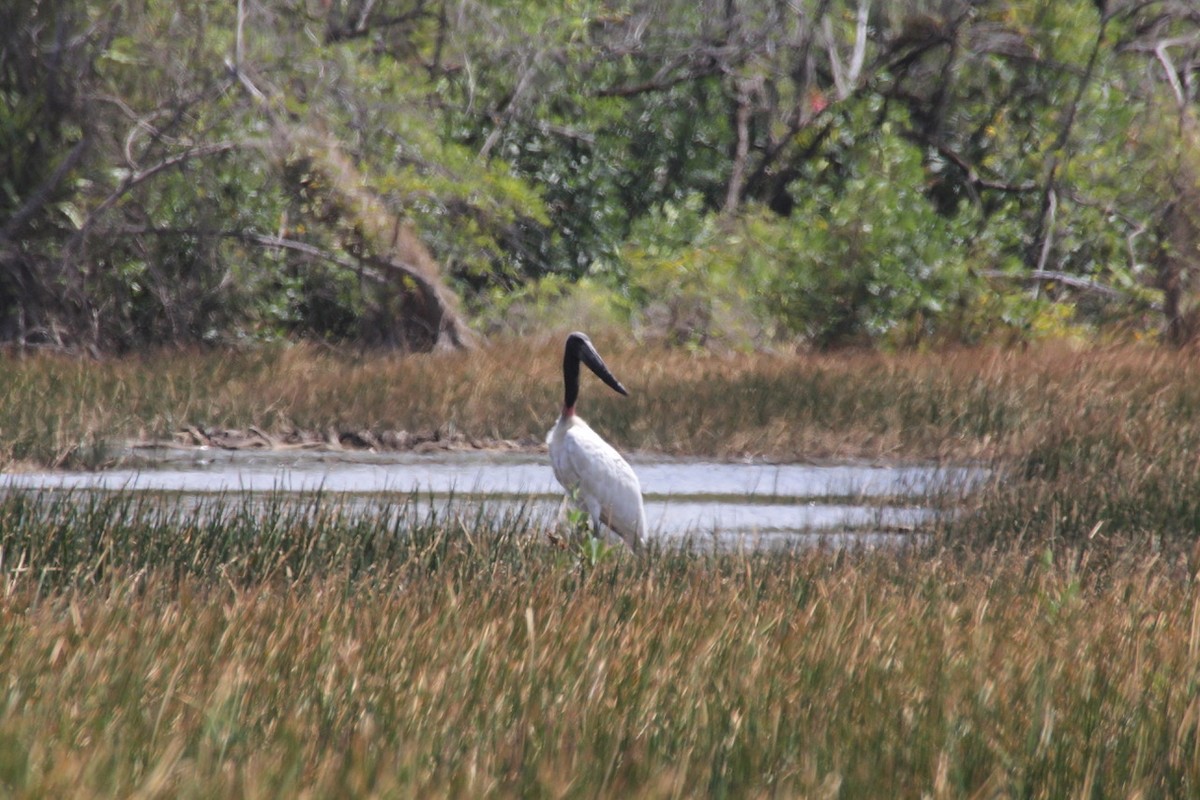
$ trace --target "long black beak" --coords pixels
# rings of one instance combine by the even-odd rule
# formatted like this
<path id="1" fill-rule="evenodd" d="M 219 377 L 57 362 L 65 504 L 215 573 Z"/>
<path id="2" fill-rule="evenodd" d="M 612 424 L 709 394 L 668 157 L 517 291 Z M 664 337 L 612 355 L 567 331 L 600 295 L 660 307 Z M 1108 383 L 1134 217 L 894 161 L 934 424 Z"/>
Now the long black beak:
<path id="1" fill-rule="evenodd" d="M 628 395 L 628 391 L 611 372 L 590 340 L 584 333 L 573 333 L 571 337 L 579 337 L 579 358 L 585 364 L 603 381 L 611 388 L 622 395 Z"/>
<path id="2" fill-rule="evenodd" d="M 568 336 L 565 349 L 563 366 L 565 389 L 564 406 L 573 407 L 577 399 L 579 384 L 579 365 L 581 361 L 614 391 L 627 396 L 628 391 L 611 372 L 587 335 L 581 332 L 573 332 Z"/>

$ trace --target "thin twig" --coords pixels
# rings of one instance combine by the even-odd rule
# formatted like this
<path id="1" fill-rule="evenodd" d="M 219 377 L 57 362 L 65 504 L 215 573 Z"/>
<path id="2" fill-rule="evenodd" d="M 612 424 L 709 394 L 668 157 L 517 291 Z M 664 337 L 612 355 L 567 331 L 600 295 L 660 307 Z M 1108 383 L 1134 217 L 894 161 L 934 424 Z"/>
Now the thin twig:
<path id="1" fill-rule="evenodd" d="M 1035 270 L 1019 273 L 1011 273 L 1000 270 L 990 269 L 979 272 L 984 278 L 1015 281 L 1025 283 L 1042 283 L 1053 282 L 1116 302 L 1128 302 L 1132 300 L 1142 303 L 1151 310 L 1161 312 L 1161 304 L 1135 296 L 1114 287 L 1099 282 L 1093 279 L 1054 270 Z"/>

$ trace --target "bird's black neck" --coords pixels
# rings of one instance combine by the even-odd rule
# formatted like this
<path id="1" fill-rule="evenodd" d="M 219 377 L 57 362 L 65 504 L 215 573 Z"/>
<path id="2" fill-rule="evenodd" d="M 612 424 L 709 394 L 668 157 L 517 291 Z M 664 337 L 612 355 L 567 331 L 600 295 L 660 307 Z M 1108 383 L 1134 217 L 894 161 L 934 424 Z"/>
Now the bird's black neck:
<path id="1" fill-rule="evenodd" d="M 580 366 L 580 358 L 576 348 L 567 347 L 564 356 L 563 365 L 564 387 L 563 417 L 573 415 L 579 392 Z"/>

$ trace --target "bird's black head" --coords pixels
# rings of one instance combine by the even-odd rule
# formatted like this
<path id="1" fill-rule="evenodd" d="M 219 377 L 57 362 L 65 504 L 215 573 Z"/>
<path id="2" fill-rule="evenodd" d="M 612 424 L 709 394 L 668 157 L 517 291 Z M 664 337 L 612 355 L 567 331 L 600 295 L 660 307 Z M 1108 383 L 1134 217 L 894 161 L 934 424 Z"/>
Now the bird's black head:
<path id="1" fill-rule="evenodd" d="M 579 381 L 579 365 L 581 361 L 585 364 L 604 382 L 615 391 L 623 395 L 628 395 L 628 391 L 616 378 L 608 368 L 588 336 L 581 332 L 573 332 L 567 337 L 564 354 L 563 366 L 565 389 L 564 408 L 573 408 L 578 397 Z"/>

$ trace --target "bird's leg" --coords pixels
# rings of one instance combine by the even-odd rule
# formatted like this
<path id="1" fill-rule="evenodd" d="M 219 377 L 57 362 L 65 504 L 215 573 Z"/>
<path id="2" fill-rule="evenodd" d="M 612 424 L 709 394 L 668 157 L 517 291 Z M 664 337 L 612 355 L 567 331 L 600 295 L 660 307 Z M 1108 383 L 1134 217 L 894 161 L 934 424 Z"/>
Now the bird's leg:
<path id="1" fill-rule="evenodd" d="M 590 531 L 592 538 L 597 540 L 604 545 L 611 545 L 610 539 L 611 533 L 605 525 L 606 517 L 604 511 L 598 502 L 593 498 L 588 498 L 586 502 L 588 514 L 591 522 Z"/>
<path id="2" fill-rule="evenodd" d="M 596 523 L 594 516 L 590 514 L 581 501 L 578 487 L 569 490 L 560 507 L 558 524 L 567 529 L 570 540 L 577 541 L 585 538 L 589 532 L 589 517 L 593 527 Z"/>

